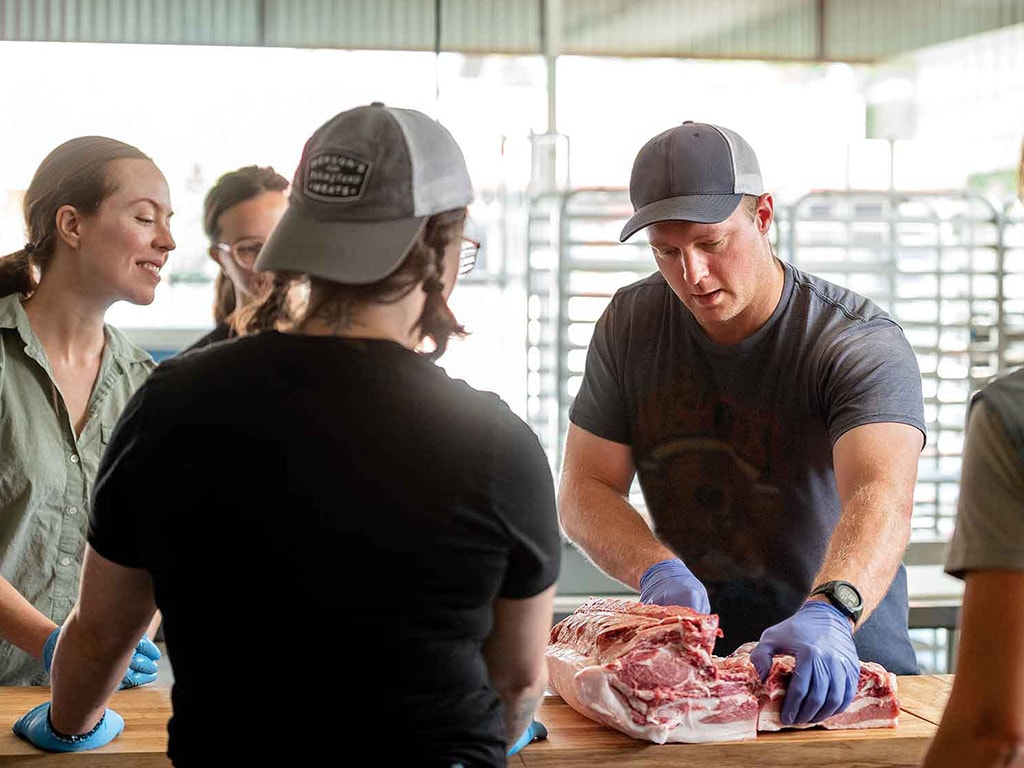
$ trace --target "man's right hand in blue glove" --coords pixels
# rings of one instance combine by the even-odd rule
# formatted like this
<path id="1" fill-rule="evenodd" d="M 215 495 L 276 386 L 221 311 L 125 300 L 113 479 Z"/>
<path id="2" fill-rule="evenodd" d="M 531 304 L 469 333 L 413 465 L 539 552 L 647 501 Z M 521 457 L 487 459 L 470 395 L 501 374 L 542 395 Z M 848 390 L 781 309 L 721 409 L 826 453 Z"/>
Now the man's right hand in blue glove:
<path id="1" fill-rule="evenodd" d="M 124 725 L 123 717 L 107 707 L 98 724 L 86 734 L 74 735 L 63 735 L 54 730 L 49 717 L 51 702 L 46 702 L 36 706 L 16 721 L 12 728 L 13 732 L 39 748 L 51 752 L 76 752 L 94 749 L 108 744 L 122 732 Z"/>
<path id="2" fill-rule="evenodd" d="M 670 605 L 688 606 L 698 612 L 707 614 L 711 612 L 709 599 L 704 585 L 697 579 L 680 559 L 674 558 L 655 563 L 647 569 L 640 580 L 640 601 L 645 604 Z"/>
<path id="3" fill-rule="evenodd" d="M 795 667 L 780 711 L 780 720 L 783 725 L 818 723 L 846 709 L 854 698 L 860 676 L 860 662 L 853 638 L 850 620 L 831 604 L 809 599 L 794 615 L 765 630 L 749 658 L 763 681 L 767 679 L 775 654 L 789 654 L 795 657 Z"/>
<path id="4" fill-rule="evenodd" d="M 162 654 L 157 646 L 144 634 L 137 645 L 129 664 L 129 667 L 118 688 L 119 690 L 128 688 L 137 687 L 152 683 L 157 679 L 159 670 L 156 661 L 161 658 Z M 51 633 L 43 645 L 43 661 L 45 670 L 49 673 L 60 628 L 58 625 Z"/>

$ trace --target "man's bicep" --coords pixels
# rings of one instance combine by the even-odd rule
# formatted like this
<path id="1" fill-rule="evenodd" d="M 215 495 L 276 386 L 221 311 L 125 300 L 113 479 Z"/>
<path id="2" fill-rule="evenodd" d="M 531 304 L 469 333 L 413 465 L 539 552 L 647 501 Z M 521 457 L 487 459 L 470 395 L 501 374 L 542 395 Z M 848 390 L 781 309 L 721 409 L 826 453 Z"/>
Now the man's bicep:
<path id="1" fill-rule="evenodd" d="M 922 432 L 916 427 L 905 423 L 889 422 L 880 422 L 861 425 L 849 430 L 837 440 L 833 449 L 833 458 L 837 488 L 840 498 L 845 501 L 867 484 L 885 482 L 912 502 L 922 444 Z"/>
<path id="2" fill-rule="evenodd" d="M 570 422 L 568 427 L 561 474 L 560 489 L 565 491 L 569 485 L 591 481 L 597 481 L 627 496 L 636 470 L 631 446 L 602 438 Z"/>

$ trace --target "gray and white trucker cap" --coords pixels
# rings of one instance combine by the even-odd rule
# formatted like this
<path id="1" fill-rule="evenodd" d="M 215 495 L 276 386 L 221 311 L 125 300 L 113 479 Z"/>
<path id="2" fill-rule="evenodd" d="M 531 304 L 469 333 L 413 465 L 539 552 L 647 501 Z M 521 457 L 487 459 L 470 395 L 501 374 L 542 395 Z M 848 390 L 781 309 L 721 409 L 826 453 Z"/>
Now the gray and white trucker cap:
<path id="1" fill-rule="evenodd" d="M 760 196 L 764 190 L 759 165 L 754 151 L 744 139 L 733 131 L 716 125 L 687 121 L 653 137 L 638 152 L 633 165 L 629 189 L 630 199 L 635 212 L 622 229 L 619 242 L 624 242 L 637 231 L 657 222 L 674 220 L 703 223 L 716 223 L 728 218 L 736 208 L 744 194 Z"/>
<path id="2" fill-rule="evenodd" d="M 307 141 L 294 177 L 287 209 L 262 248 L 255 264 L 257 270 L 296 271 L 346 284 L 365 285 L 384 279 L 398 268 L 430 215 L 467 206 L 473 199 L 473 191 L 462 151 L 447 129 L 435 120 L 416 110 L 395 108 L 376 102 L 340 113 L 318 128 Z"/>

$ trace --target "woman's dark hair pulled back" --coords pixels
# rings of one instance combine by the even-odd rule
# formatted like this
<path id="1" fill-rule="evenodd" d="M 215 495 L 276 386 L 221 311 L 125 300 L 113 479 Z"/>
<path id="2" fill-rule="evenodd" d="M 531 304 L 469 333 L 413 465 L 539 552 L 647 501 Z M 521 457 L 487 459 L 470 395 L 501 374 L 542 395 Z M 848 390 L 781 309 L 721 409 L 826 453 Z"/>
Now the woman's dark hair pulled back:
<path id="1" fill-rule="evenodd" d="M 211 246 L 220 239 L 219 219 L 224 212 L 236 205 L 271 191 L 286 191 L 290 182 L 272 167 L 251 165 L 223 174 L 208 191 L 204 200 L 203 225 Z M 221 269 L 215 278 L 214 321 L 219 324 L 225 321 L 235 309 L 236 302 L 234 285 Z"/>

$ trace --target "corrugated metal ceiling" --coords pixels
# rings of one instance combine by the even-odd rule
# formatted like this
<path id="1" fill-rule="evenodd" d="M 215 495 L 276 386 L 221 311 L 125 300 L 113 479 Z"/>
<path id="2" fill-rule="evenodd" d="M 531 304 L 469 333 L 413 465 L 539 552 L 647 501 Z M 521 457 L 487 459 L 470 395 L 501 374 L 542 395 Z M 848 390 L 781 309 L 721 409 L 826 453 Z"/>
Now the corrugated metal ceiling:
<path id="1" fill-rule="evenodd" d="M 0 40 L 224 45 L 528 54 L 550 53 L 640 57 L 747 58 L 816 61 L 874 61 L 937 43 L 1024 22 L 1024 0 L 0 0 Z"/>

